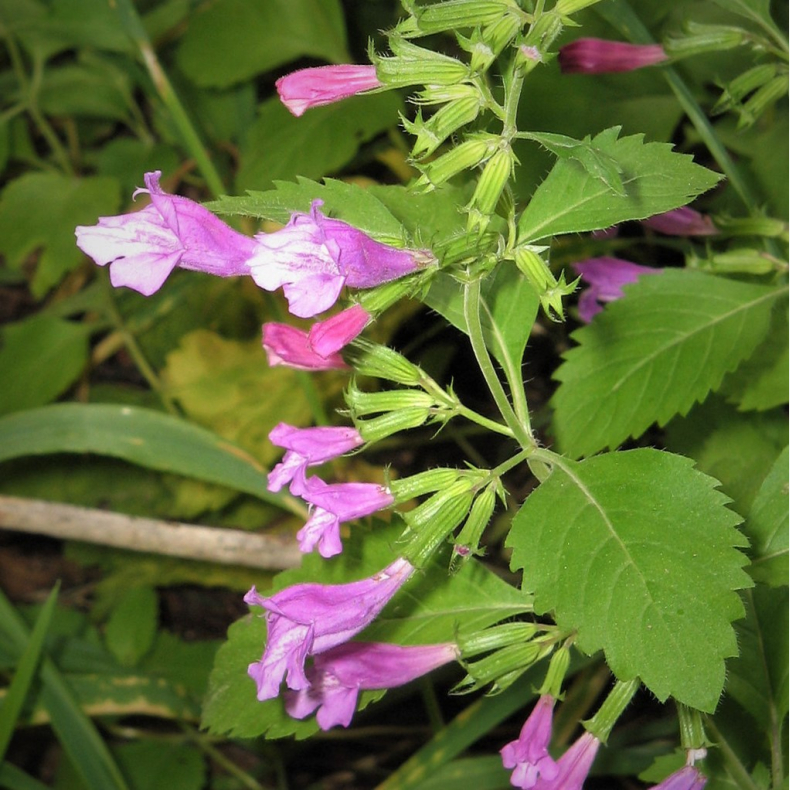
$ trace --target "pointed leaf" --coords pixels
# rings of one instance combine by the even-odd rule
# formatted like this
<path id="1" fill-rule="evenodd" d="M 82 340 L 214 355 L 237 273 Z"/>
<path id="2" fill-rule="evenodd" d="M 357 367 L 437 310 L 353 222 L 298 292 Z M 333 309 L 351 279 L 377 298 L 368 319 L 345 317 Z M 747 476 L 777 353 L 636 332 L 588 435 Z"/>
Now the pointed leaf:
<path id="1" fill-rule="evenodd" d="M 234 490 L 246 492 L 285 508 L 291 508 L 294 499 L 270 493 L 267 488 L 265 471 L 256 460 L 239 447 L 211 432 L 180 419 L 148 409 L 112 404 L 82 404 L 70 403 L 53 405 L 0 417 L 0 461 L 23 456 L 69 452 L 74 453 L 90 452 L 117 457 L 138 465 L 223 485 Z M 296 512 L 302 514 L 302 509 L 297 506 Z"/>
<path id="2" fill-rule="evenodd" d="M 536 613 L 552 612 L 559 626 L 578 631 L 578 646 L 587 653 L 603 650 L 612 672 L 623 681 L 637 677 L 662 701 L 671 695 L 683 703 L 707 711 L 714 711 L 724 683 L 724 658 L 737 654 L 737 645 L 730 622 L 744 615 L 740 599 L 733 591 L 752 583 L 742 568 L 747 558 L 733 547 L 747 545 L 743 537 L 734 527 L 740 517 L 725 507 L 728 498 L 713 489 L 717 481 L 694 470 L 690 459 L 650 449 L 600 455 L 582 462 L 558 461 L 550 477 L 531 494 L 514 520 L 506 545 L 513 549 L 512 569 L 523 569 L 523 590 L 534 593 Z"/>
<path id="3" fill-rule="evenodd" d="M 640 219 L 685 205 L 698 195 L 714 186 L 721 177 L 693 162 L 690 156 L 673 153 L 670 145 L 662 143 L 645 143 L 641 134 L 618 139 L 619 126 L 603 131 L 592 140 L 591 147 L 599 164 L 606 162 L 606 173 L 620 172 L 624 194 L 620 194 L 607 184 L 601 173 L 591 174 L 588 168 L 571 158 L 559 160 L 535 192 L 519 221 L 519 242 L 524 243 L 556 235 L 607 228 L 627 220 Z"/>
<path id="4" fill-rule="evenodd" d="M 766 477 L 754 501 L 746 523 L 746 531 L 751 541 L 753 562 L 750 571 L 754 579 L 765 582 L 772 586 L 788 585 L 788 451 L 786 447 Z"/>
<path id="5" fill-rule="evenodd" d="M 696 401 L 702 401 L 742 359 L 748 358 L 768 332 L 771 305 L 787 290 L 723 279 L 688 270 L 665 270 L 660 276 L 644 277 L 624 289 L 625 297 L 608 305 L 591 324 L 572 335 L 579 345 L 568 352 L 556 375 L 561 384 L 553 399 L 556 435 L 563 450 L 576 457 L 615 447 L 630 436 L 637 437 L 653 422 L 663 425 L 676 414 L 686 414 Z"/>

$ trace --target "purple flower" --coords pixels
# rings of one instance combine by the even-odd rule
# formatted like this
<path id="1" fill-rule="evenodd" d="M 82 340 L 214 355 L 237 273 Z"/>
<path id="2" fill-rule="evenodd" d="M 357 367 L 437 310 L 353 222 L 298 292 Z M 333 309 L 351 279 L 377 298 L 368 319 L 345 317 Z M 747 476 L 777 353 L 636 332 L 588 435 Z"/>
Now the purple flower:
<path id="1" fill-rule="evenodd" d="M 560 758 L 557 762 L 558 771 L 552 780 L 541 776 L 533 786 L 535 790 L 581 790 L 581 789 L 594 760 L 600 745 L 600 740 L 590 733 L 586 731 Z"/>
<path id="2" fill-rule="evenodd" d="M 559 772 L 558 765 L 549 754 L 547 748 L 551 737 L 552 723 L 552 713 L 555 700 L 550 694 L 543 694 L 521 729 L 518 739 L 507 744 L 500 751 L 504 768 L 513 770 L 510 781 L 511 785 L 525 790 L 535 787 L 540 776 L 545 780 L 553 780 Z"/>
<path id="3" fill-rule="evenodd" d="M 272 443 L 287 450 L 281 463 L 275 466 L 268 476 L 268 489 L 273 492 L 281 490 L 284 485 L 291 483 L 290 492 L 298 497 L 304 489 L 306 467 L 324 463 L 362 445 L 364 441 L 356 429 L 349 427 L 326 427 L 296 428 L 280 422 L 269 434 L 269 438 Z"/>
<path id="4" fill-rule="evenodd" d="M 710 217 L 702 214 L 688 207 L 682 207 L 673 210 L 652 216 L 642 220 L 642 224 L 654 230 L 667 235 L 680 236 L 700 236 L 715 235 L 719 232 Z"/>
<path id="5" fill-rule="evenodd" d="M 377 79 L 375 66 L 343 64 L 302 69 L 291 73 L 277 80 L 276 87 L 282 102 L 294 116 L 300 116 L 308 109 L 317 106 L 327 105 L 365 91 L 381 87 L 381 82 Z"/>
<path id="6" fill-rule="evenodd" d="M 577 73 L 594 74 L 629 71 L 656 64 L 667 60 L 667 55 L 660 45 L 640 45 L 594 38 L 580 38 L 560 48 L 558 57 L 561 71 L 565 73 Z"/>
<path id="7" fill-rule="evenodd" d="M 578 303 L 580 319 L 585 322 L 590 322 L 595 315 L 602 310 L 602 303 L 610 302 L 623 297 L 623 285 L 635 282 L 643 274 L 659 274 L 662 270 L 638 265 L 625 260 L 603 256 L 572 264 L 575 271 L 590 287 L 582 293 Z"/>
<path id="8" fill-rule="evenodd" d="M 393 688 L 407 683 L 457 658 L 459 649 L 452 643 L 409 647 L 379 643 L 349 642 L 316 656 L 313 665 L 305 671 L 310 682 L 309 687 L 296 691 L 288 691 L 284 693 L 285 709 L 294 718 L 302 719 L 318 709 L 316 718 L 320 728 L 325 731 L 336 725 L 348 727 L 354 714 L 360 690 L 369 690 Z"/>
<path id="9" fill-rule="evenodd" d="M 137 189 L 134 194 L 149 193 L 151 204 L 135 213 L 100 218 L 97 225 L 76 227 L 77 246 L 101 266 L 110 265 L 110 278 L 113 286 L 127 286 L 147 296 L 156 292 L 176 266 L 221 276 L 249 274 L 247 263 L 254 255 L 258 246 L 255 240 L 235 231 L 199 204 L 186 198 L 165 193 L 159 185 L 160 170 L 144 174 L 146 189 Z"/>
<path id="10" fill-rule="evenodd" d="M 660 783 L 652 788 L 652 790 L 702 790 L 705 786 L 707 782 L 707 778 L 703 775 L 693 766 L 687 765 L 669 776 Z"/>
<path id="11" fill-rule="evenodd" d="M 282 365 L 296 369 L 314 371 L 336 369 L 346 369 L 347 366 L 340 355 L 335 353 L 325 357 L 315 352 L 309 343 L 307 333 L 289 325 L 271 322 L 263 325 L 262 330 L 262 343 L 267 355 L 270 366 Z"/>
<path id="12" fill-rule="evenodd" d="M 265 598 L 258 594 L 254 586 L 244 597 L 246 604 L 260 606 L 267 610 L 268 639 L 261 660 L 248 665 L 248 673 L 257 683 L 257 698 L 261 701 L 277 697 L 281 682 L 285 678 L 288 688 L 301 691 L 311 685 L 303 669 L 307 656 L 319 654 L 346 642 L 372 622 L 414 571 L 414 567 L 405 559 L 399 558 L 374 576 L 355 582 L 337 585 L 325 585 L 314 583 L 297 584 Z"/>
<path id="13" fill-rule="evenodd" d="M 316 476 L 306 480 L 299 493 L 312 506 L 310 517 L 304 526 L 297 534 L 300 550 L 305 553 L 311 552 L 317 545 L 320 555 L 327 558 L 342 552 L 339 529 L 341 523 L 349 521 L 369 515 L 393 504 L 395 499 L 386 487 L 369 483 L 352 483 L 328 484 Z"/>
<path id="14" fill-rule="evenodd" d="M 326 217 L 318 210 L 323 201 L 314 200 L 309 214 L 295 212 L 285 227 L 272 233 L 257 235 L 258 253 L 249 261 L 250 273 L 260 287 L 272 291 L 282 286 L 292 314 L 304 318 L 311 317 L 332 307 L 344 285 L 356 288 L 371 288 L 411 273 L 436 259 L 427 251 L 399 249 L 377 242 L 363 232 L 344 222 Z"/>
<path id="15" fill-rule="evenodd" d="M 358 336 L 373 318 L 362 306 L 357 304 L 344 310 L 328 319 L 314 323 L 309 330 L 308 341 L 313 350 L 322 356 L 328 356 L 338 351 Z"/>

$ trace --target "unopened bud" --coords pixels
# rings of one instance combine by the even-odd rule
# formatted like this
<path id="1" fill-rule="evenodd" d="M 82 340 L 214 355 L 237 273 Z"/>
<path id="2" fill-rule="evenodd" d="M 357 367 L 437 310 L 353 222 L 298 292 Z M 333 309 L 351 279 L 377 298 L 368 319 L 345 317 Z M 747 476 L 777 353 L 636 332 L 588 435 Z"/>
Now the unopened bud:
<path id="1" fill-rule="evenodd" d="M 775 238 L 779 238 L 786 241 L 788 236 L 788 224 L 778 219 L 763 216 L 743 217 L 716 216 L 716 227 L 723 234 L 730 236 L 755 236 Z"/>
<path id="2" fill-rule="evenodd" d="M 480 660 L 466 666 L 468 675 L 453 688 L 453 693 L 469 693 L 483 688 L 493 683 L 493 691 L 501 691 L 508 687 L 522 674 L 545 655 L 546 648 L 543 643 L 532 641 L 508 646 Z"/>
<path id="3" fill-rule="evenodd" d="M 549 694 L 558 699 L 561 695 L 562 686 L 570 664 L 570 652 L 568 648 L 563 646 L 556 650 L 551 659 L 547 673 L 540 691 L 541 694 Z"/>
<path id="4" fill-rule="evenodd" d="M 689 258 L 688 263 L 689 267 L 708 269 L 717 272 L 734 274 L 738 273 L 758 275 L 765 274 L 777 270 L 780 266 L 786 269 L 787 264 L 765 252 L 750 248 L 739 248 L 720 253 L 715 253 L 702 260 L 698 259 L 693 253 Z"/>
<path id="5" fill-rule="evenodd" d="M 483 533 L 491 518 L 496 504 L 496 496 L 500 481 L 493 481 L 477 497 L 473 503 L 468 516 L 454 543 L 453 562 L 464 561 L 472 554 L 480 554 L 479 542 Z"/>
<path id="6" fill-rule="evenodd" d="M 425 408 L 416 408 L 412 407 L 389 412 L 374 418 L 362 420 L 354 419 L 355 428 L 366 442 L 374 443 L 397 433 L 419 427 L 424 424 L 430 415 L 430 410 Z"/>
<path id="7" fill-rule="evenodd" d="M 739 110 L 741 117 L 738 125 L 740 129 L 750 126 L 770 107 L 788 92 L 788 75 L 781 75 L 776 77 L 760 88 L 747 100 Z"/>
<path id="8" fill-rule="evenodd" d="M 401 119 L 405 129 L 417 138 L 412 150 L 412 156 L 418 158 L 432 154 L 448 137 L 462 127 L 476 119 L 482 106 L 481 98 L 479 93 L 473 91 L 473 94 L 448 103 L 426 121 L 422 120 L 422 114 L 418 113 L 417 117 L 413 123 L 401 115 Z"/>
<path id="9" fill-rule="evenodd" d="M 496 149 L 500 138 L 494 135 L 486 134 L 478 134 L 470 137 L 459 145 L 431 162 L 419 165 L 422 175 L 415 184 L 415 188 L 428 191 L 446 182 L 451 178 L 465 170 L 473 168 L 485 161 Z"/>
<path id="10" fill-rule="evenodd" d="M 581 10 L 595 4 L 601 0 L 559 0 L 554 7 L 553 11 L 560 15 L 564 16 L 576 13 Z"/>
<path id="11" fill-rule="evenodd" d="M 445 489 L 457 482 L 463 473 L 457 469 L 451 468 L 438 468 L 429 470 L 401 479 L 392 482 L 389 487 L 396 504 L 400 504 L 426 494 Z"/>
<path id="12" fill-rule="evenodd" d="M 378 413 L 411 408 L 429 409 L 436 405 L 433 397 L 422 390 L 406 389 L 399 389 L 374 392 L 366 392 L 358 388 L 356 381 L 354 378 L 345 393 L 345 401 L 353 417 L 365 416 Z"/>
<path id="13" fill-rule="evenodd" d="M 754 67 L 741 74 L 726 85 L 723 94 L 714 106 L 712 112 L 716 114 L 722 113 L 738 104 L 750 94 L 770 81 L 777 75 L 777 68 L 775 64 L 766 63 Z"/>
<path id="14" fill-rule="evenodd" d="M 469 207 L 475 207 L 482 215 L 492 215 L 505 187 L 512 176 L 515 159 L 512 149 L 508 146 L 498 148 L 487 162 L 480 177 Z"/>
<path id="15" fill-rule="evenodd" d="M 412 3 L 408 3 L 407 7 L 412 17 L 398 25 L 397 31 L 406 36 L 425 35 L 447 31 L 489 25 L 507 13 L 520 10 L 514 0 L 446 0 L 446 1 L 423 7 L 419 7 Z"/>
<path id="16" fill-rule="evenodd" d="M 527 245 L 515 249 L 514 259 L 518 268 L 527 278 L 538 294 L 545 314 L 552 320 L 562 319 L 564 313 L 563 298 L 574 292 L 578 280 L 570 284 L 566 284 L 564 272 L 558 281 L 534 247 Z"/>
<path id="17" fill-rule="evenodd" d="M 456 59 L 415 45 L 396 35 L 391 35 L 390 46 L 393 56 L 379 56 L 373 50 L 369 51 L 370 60 L 375 65 L 377 78 L 386 88 L 400 88 L 418 84 L 441 85 L 450 85 L 462 82 L 470 76 L 469 66 Z"/>
<path id="18" fill-rule="evenodd" d="M 425 376 L 420 369 L 397 352 L 385 346 L 373 343 L 365 338 L 359 337 L 343 349 L 343 356 L 348 364 L 355 368 L 358 374 L 392 381 L 409 386 L 419 385 Z"/>
<path id="19" fill-rule="evenodd" d="M 511 622 L 494 626 L 467 636 L 458 636 L 458 645 L 464 659 L 477 655 L 490 652 L 510 645 L 524 643 L 532 639 L 537 632 L 537 628 L 533 623 L 519 622 Z"/>
<path id="20" fill-rule="evenodd" d="M 690 21 L 684 26 L 688 36 L 670 38 L 664 42 L 663 47 L 668 56 L 674 59 L 678 59 L 712 51 L 725 51 L 739 46 L 747 41 L 749 33 L 741 28 L 722 25 L 707 25 Z"/>

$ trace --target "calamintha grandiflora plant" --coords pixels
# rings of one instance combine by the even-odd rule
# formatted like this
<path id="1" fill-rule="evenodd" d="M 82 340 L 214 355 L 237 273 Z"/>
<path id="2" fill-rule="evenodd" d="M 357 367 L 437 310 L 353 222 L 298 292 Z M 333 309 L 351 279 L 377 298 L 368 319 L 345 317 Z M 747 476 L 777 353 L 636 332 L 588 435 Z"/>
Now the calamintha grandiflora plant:
<path id="1" fill-rule="evenodd" d="M 315 320 L 307 330 L 287 323 L 265 323 L 262 340 L 270 363 L 308 371 L 341 370 L 347 374 L 346 413 L 331 425 L 277 425 L 269 439 L 286 454 L 269 475 L 269 489 L 302 498 L 310 514 L 296 538 L 306 557 L 300 569 L 279 575 L 273 592 L 246 595 L 254 616 L 236 623 L 219 653 L 204 714 L 205 725 L 216 732 L 277 737 L 349 725 L 355 712 L 391 689 L 454 661 L 462 667 L 457 693 L 519 691 L 525 722 L 517 738 L 501 746 L 502 763 L 515 787 L 565 790 L 581 788 L 601 747 L 641 686 L 660 702 L 675 701 L 680 723 L 677 754 L 658 764 L 652 775 L 658 789 L 689 790 L 706 785 L 710 744 L 721 746 L 712 774 L 748 788 L 783 779 L 781 727 L 767 738 L 769 760 L 751 778 L 710 721 L 726 683 L 725 662 L 740 652 L 733 621 L 759 623 L 769 598 L 785 580 L 787 538 L 775 527 L 784 453 L 758 493 L 753 512 L 737 514 L 712 479 L 685 456 L 647 446 L 619 451 L 623 442 L 688 411 L 715 391 L 749 409 L 776 405 L 780 355 L 764 352 L 766 341 L 785 324 L 787 226 L 751 208 L 713 218 L 687 205 L 738 174 L 697 105 L 684 105 L 720 174 L 665 145 L 609 127 L 582 139 L 521 127 L 522 105 L 530 101 L 530 78 L 557 59 L 564 73 L 590 75 L 647 69 L 670 71 L 679 60 L 739 47 L 753 48 L 757 68 L 725 87 L 717 109 L 751 124 L 787 91 L 787 46 L 760 4 L 759 27 L 692 23 L 659 45 L 627 13 L 619 20 L 637 41 L 611 41 L 581 36 L 558 48 L 595 0 L 449 0 L 432 4 L 404 2 L 405 16 L 387 35 L 388 52 L 369 51 L 369 65 L 330 65 L 288 73 L 276 84 L 282 101 L 296 116 L 361 93 L 406 89 L 413 109 L 401 117 L 417 176 L 407 188 L 303 180 L 243 199 L 224 198 L 211 206 L 217 212 L 254 214 L 285 226 L 249 237 L 230 228 L 203 206 L 162 191 L 156 171 L 144 176 L 150 206 L 77 229 L 78 245 L 99 264 L 109 266 L 112 284 L 153 294 L 176 266 L 222 276 L 248 276 L 263 290 L 282 289 L 292 316 Z M 441 426 L 463 420 L 509 444 L 510 458 L 489 469 L 465 459 L 452 468 L 430 468 L 384 483 L 324 481 L 311 468 L 422 426 Z M 406 296 L 426 303 L 467 337 L 498 415 L 480 414 L 398 351 L 367 339 L 366 328 Z M 542 445 L 533 429 L 524 380 L 525 345 L 541 311 L 553 323 L 565 320 L 568 298 L 583 287 L 577 314 L 584 323 L 556 375 L 551 447 Z M 646 265 L 604 254 L 572 260 L 564 243 L 573 234 L 605 231 L 603 245 L 623 222 L 640 222 L 646 239 L 665 236 L 685 255 L 686 265 Z M 570 747 L 551 748 L 553 712 L 587 657 L 603 658 L 612 676 L 611 688 Z M 521 586 L 510 585 L 481 564 L 484 533 L 497 508 L 514 516 L 504 539 Z M 519 145 L 540 146 L 554 157 L 549 172 L 526 200 L 519 197 Z M 526 464 L 539 483 L 523 503 L 512 501 L 502 476 Z M 391 510 L 390 523 L 354 521 Z"/>

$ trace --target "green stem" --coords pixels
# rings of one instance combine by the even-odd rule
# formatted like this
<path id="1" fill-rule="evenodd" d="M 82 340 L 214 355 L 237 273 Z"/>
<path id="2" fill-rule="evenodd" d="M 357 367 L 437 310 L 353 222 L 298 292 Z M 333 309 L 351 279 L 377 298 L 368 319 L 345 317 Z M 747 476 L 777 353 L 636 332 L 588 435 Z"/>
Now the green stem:
<path id="1" fill-rule="evenodd" d="M 21 54 L 14 38 L 10 33 L 6 33 L 5 37 L 13 71 L 25 96 L 25 106 L 39 131 L 51 149 L 54 158 L 63 172 L 71 176 L 75 175 L 74 170 L 65 148 L 52 127 L 37 106 L 37 97 L 43 75 L 43 64 L 38 57 L 34 58 L 32 79 L 28 79 Z"/>
<path id="2" fill-rule="evenodd" d="M 189 740 L 196 744 L 210 759 L 224 770 L 230 775 L 237 779 L 241 785 L 249 790 L 264 790 L 264 786 L 247 773 L 238 767 L 210 742 L 207 737 L 193 730 L 185 724 L 181 723 L 182 729 L 187 736 Z"/>
<path id="3" fill-rule="evenodd" d="M 169 413 L 177 416 L 181 415 L 173 400 L 166 392 L 159 377 L 139 345 L 134 335 L 129 329 L 115 302 L 114 292 L 108 278 L 105 277 L 106 302 L 112 324 L 121 337 L 127 350 L 142 376 L 146 379 L 150 387 L 156 392 L 165 408 Z"/>
<path id="4" fill-rule="evenodd" d="M 498 478 L 505 474 L 508 471 L 521 463 L 531 456 L 535 451 L 534 447 L 523 450 L 512 457 L 509 460 L 502 463 L 490 471 L 489 476 L 492 479 Z"/>
<path id="5" fill-rule="evenodd" d="M 484 378 L 503 418 L 514 436 L 524 449 L 535 449 L 536 444 L 530 432 L 519 420 L 498 377 L 485 343 L 480 316 L 480 279 L 474 278 L 464 285 L 464 315 L 473 351 Z"/>
<path id="6" fill-rule="evenodd" d="M 709 730 L 713 733 L 716 745 L 719 749 L 724 759 L 727 771 L 730 777 L 740 790 L 759 790 L 759 786 L 755 783 L 750 774 L 737 755 L 713 722 L 711 718 L 708 718 L 706 723 Z"/>
<path id="7" fill-rule="evenodd" d="M 511 437 L 513 437 L 513 432 L 509 427 L 505 426 L 478 413 L 460 403 L 455 406 L 455 411 L 458 415 L 462 416 L 475 423 L 494 432 Z"/>
<path id="8" fill-rule="evenodd" d="M 195 161 L 212 195 L 217 198 L 224 194 L 225 190 L 222 180 L 213 164 L 199 135 L 177 95 L 158 59 L 140 18 L 131 0 L 114 0 L 123 26 L 138 48 L 144 64 L 161 99 L 167 108 L 181 135 L 183 144 Z"/>

